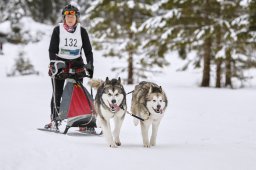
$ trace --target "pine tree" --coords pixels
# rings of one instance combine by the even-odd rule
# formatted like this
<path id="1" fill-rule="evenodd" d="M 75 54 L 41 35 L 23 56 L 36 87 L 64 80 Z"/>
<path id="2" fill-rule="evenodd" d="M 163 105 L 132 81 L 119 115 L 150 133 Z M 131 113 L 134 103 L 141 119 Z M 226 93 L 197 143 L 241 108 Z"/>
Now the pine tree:
<path id="1" fill-rule="evenodd" d="M 256 31 L 256 0 L 251 0 L 249 6 L 249 20 L 250 28 L 249 26 L 250 31 Z"/>
<path id="2" fill-rule="evenodd" d="M 245 66 L 249 62 L 251 57 L 253 53 L 249 52 L 248 48 L 249 49 L 255 47 L 255 43 L 254 43 L 249 39 L 252 39 L 252 35 L 248 31 L 249 15 L 249 11 L 248 4 L 243 4 L 238 0 L 227 3 L 225 1 L 221 2 L 222 12 L 221 17 L 223 21 L 220 23 L 223 34 L 222 39 L 223 39 L 220 44 L 222 45 L 225 52 L 225 56 L 223 60 L 225 64 L 225 86 L 233 87 L 232 78 L 236 78 L 239 80 L 243 81 L 247 78 L 243 76 L 246 69 Z"/>
<path id="3" fill-rule="evenodd" d="M 0 19 L 0 23 L 8 19 L 9 14 L 8 13 L 8 9 L 6 7 L 8 3 L 8 0 L 1 0 L 0 3 L 0 15 L 1 15 Z"/>
<path id="4" fill-rule="evenodd" d="M 149 31 L 154 35 L 147 41 L 147 47 L 155 49 L 161 47 L 163 43 L 166 48 L 162 48 L 162 53 L 165 54 L 171 50 L 182 50 L 183 54 L 193 50 L 197 52 L 198 55 L 194 58 L 194 62 L 188 61 L 196 66 L 200 66 L 200 60 L 203 60 L 203 74 L 201 86 L 206 87 L 210 86 L 210 77 L 212 68 L 216 63 L 216 78 L 217 76 L 216 84 L 217 88 L 221 86 L 222 73 L 224 73 L 226 79 L 225 85 L 232 87 L 232 77 L 237 76 L 239 69 L 242 76 L 243 71 L 239 68 L 247 62 L 251 55 L 248 51 L 248 42 L 256 36 L 253 34 L 248 34 L 247 31 L 248 15 L 247 6 L 242 4 L 239 0 L 232 1 L 192 0 L 185 0 L 181 1 L 175 0 L 166 0 L 158 3 L 159 14 L 149 19 L 143 24 L 143 28 L 145 31 Z M 223 70 L 223 64 L 225 64 L 225 70 Z M 184 59 L 187 56 L 183 56 Z"/>
<path id="5" fill-rule="evenodd" d="M 95 1 L 86 13 L 88 14 L 88 17 L 92 23 L 90 31 L 94 34 L 97 39 L 95 46 L 102 49 L 106 50 L 105 56 L 109 56 L 123 58 L 127 59 L 128 64 L 127 68 L 115 68 L 128 73 L 127 84 L 133 84 L 134 80 L 134 75 L 141 75 L 141 71 L 145 71 L 146 69 L 141 67 L 148 65 L 160 65 L 161 59 L 151 58 L 143 59 L 143 53 L 142 44 L 145 39 L 145 36 L 150 36 L 142 32 L 138 31 L 138 29 L 143 22 L 148 17 L 153 15 L 151 7 L 153 1 L 147 0 L 138 0 L 134 1 L 132 0 L 128 1 L 116 0 L 108 1 L 110 0 L 103 0 L 99 1 Z"/>
<path id="6" fill-rule="evenodd" d="M 210 62 L 212 53 L 211 50 L 211 29 L 212 21 L 210 17 L 213 14 L 209 6 L 214 5 L 212 1 L 204 0 L 206 1 L 193 0 L 195 1 L 187 0 L 182 1 L 174 0 L 169 0 L 165 1 L 162 1 L 157 4 L 158 8 L 158 14 L 152 18 L 146 21 L 144 25 L 144 29 L 149 30 L 156 36 L 152 37 L 147 43 L 147 47 L 152 48 L 158 48 L 158 50 L 162 56 L 171 50 L 178 50 L 183 49 L 184 52 L 194 50 L 198 51 L 198 57 L 199 59 L 203 58 L 204 60 L 204 69 L 203 73 L 202 86 L 209 86 L 210 78 Z M 195 65 L 198 66 L 199 64 L 198 59 L 195 60 Z"/>
<path id="7" fill-rule="evenodd" d="M 10 20 L 11 24 L 12 33 L 9 36 L 9 41 L 13 42 L 14 43 L 22 43 L 23 39 L 22 40 L 21 30 L 22 26 L 21 22 L 20 22 L 22 18 L 25 14 L 24 6 L 23 6 L 24 4 L 22 0 L 14 0 L 16 1 L 11 1 L 7 4 L 7 8 L 9 13 L 8 20 Z"/>
<path id="8" fill-rule="evenodd" d="M 59 0 L 48 0 L 40 1 L 42 0 L 37 0 L 29 1 L 31 0 L 26 0 L 26 4 L 30 12 L 31 17 L 36 21 L 43 23 L 52 24 L 56 24 L 56 22 L 61 20 L 61 10 L 64 6 L 65 5 L 65 1 Z"/>

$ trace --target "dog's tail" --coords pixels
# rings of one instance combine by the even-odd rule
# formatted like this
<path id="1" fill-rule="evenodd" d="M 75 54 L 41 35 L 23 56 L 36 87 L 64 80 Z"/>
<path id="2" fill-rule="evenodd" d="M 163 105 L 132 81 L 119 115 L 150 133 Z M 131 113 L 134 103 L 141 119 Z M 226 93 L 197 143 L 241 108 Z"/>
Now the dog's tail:
<path id="1" fill-rule="evenodd" d="M 103 80 L 95 79 L 90 79 L 88 82 L 89 85 L 95 89 L 97 89 L 105 82 Z"/>

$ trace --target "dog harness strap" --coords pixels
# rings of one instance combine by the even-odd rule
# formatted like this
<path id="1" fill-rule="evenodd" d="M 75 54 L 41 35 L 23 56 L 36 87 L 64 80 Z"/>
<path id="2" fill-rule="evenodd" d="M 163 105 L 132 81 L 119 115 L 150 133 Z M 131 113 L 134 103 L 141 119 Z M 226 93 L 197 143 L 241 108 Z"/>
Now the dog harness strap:
<path id="1" fill-rule="evenodd" d="M 110 108 L 106 105 L 102 98 L 100 100 L 101 102 L 104 107 L 108 108 L 109 111 L 112 112 Z"/>
<path id="2" fill-rule="evenodd" d="M 126 95 L 130 94 L 134 92 L 134 91 L 134 90 L 127 93 L 126 94 Z"/>
<path id="3" fill-rule="evenodd" d="M 142 121 L 146 120 L 148 119 L 144 119 L 128 111 L 126 111 L 127 113 L 136 118 Z"/>
<path id="4" fill-rule="evenodd" d="M 123 103 L 122 102 L 121 105 L 119 106 L 123 111 L 124 109 Z"/>

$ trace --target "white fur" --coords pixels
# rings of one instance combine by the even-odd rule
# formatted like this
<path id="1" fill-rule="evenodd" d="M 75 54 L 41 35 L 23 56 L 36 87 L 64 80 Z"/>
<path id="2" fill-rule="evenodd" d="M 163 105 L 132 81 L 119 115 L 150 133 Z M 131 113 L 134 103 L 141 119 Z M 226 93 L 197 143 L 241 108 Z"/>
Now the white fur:
<path id="1" fill-rule="evenodd" d="M 124 95 L 119 93 L 118 94 L 118 90 L 115 90 L 114 92 L 111 90 L 109 90 L 107 94 L 105 93 L 103 93 L 102 97 L 103 101 L 105 104 L 105 105 L 109 106 L 109 104 L 113 101 L 111 100 L 116 100 L 116 104 L 119 106 L 122 102 L 124 98 Z"/>
<path id="2" fill-rule="evenodd" d="M 153 99 L 147 102 L 146 106 L 150 114 L 149 118 L 143 121 L 139 121 L 141 122 L 141 130 L 143 141 L 143 145 L 148 148 L 151 146 L 155 146 L 156 144 L 156 139 L 158 131 L 159 126 L 162 118 L 164 115 L 163 113 L 166 105 L 167 104 L 163 101 L 161 95 L 160 97 L 154 96 Z M 157 109 L 157 105 L 160 105 L 161 107 L 162 112 L 160 113 L 156 113 L 155 110 Z M 149 139 L 149 128 L 152 124 L 152 132 L 150 140 Z"/>
<path id="3" fill-rule="evenodd" d="M 112 147 L 116 147 L 121 145 L 120 138 L 119 138 L 121 126 L 122 126 L 124 116 L 126 112 L 126 108 L 124 108 L 124 110 L 120 108 L 120 110 L 116 112 L 113 112 L 100 105 L 100 110 L 104 119 L 101 118 L 103 117 L 98 116 L 97 118 L 97 122 L 100 127 L 102 128 L 103 132 L 109 146 Z M 102 97 L 103 101 L 108 107 L 110 102 L 114 99 L 116 100 L 116 104 L 119 106 L 122 102 L 124 98 L 124 95 L 120 94 L 117 90 L 114 92 L 113 93 L 110 89 L 108 94 L 103 93 Z M 111 129 L 110 121 L 113 117 L 115 126 L 112 134 Z"/>

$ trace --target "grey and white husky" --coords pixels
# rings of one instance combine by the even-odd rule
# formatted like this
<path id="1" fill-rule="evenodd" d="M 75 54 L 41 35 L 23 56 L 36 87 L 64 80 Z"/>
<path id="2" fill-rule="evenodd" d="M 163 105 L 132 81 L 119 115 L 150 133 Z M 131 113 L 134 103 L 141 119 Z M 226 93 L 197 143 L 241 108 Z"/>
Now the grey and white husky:
<path id="1" fill-rule="evenodd" d="M 144 147 L 148 147 L 157 145 L 156 144 L 156 139 L 160 122 L 164 114 L 165 110 L 167 106 L 167 98 L 165 93 L 162 89 L 161 87 L 154 83 L 143 81 L 136 85 L 132 97 L 131 109 L 132 113 L 144 119 L 144 121 L 140 121 L 141 126 L 141 130 L 143 141 Z M 149 137 L 148 133 L 150 125 L 152 125 L 152 132 L 151 137 L 149 143 Z M 139 122 L 139 120 L 135 118 L 134 117 L 134 122 L 135 126 L 137 126 Z"/>
<path id="2" fill-rule="evenodd" d="M 120 131 L 126 112 L 127 108 L 126 101 L 126 94 L 120 79 L 115 79 L 109 80 L 108 76 L 105 81 L 95 80 L 91 80 L 91 83 L 89 83 L 91 86 L 97 89 L 97 93 L 95 99 L 95 104 L 94 102 L 97 119 L 97 126 L 102 128 L 105 137 L 109 146 L 112 147 L 116 147 L 121 145 L 120 138 L 119 140 Z M 110 121 L 113 117 L 115 126 L 112 134 L 111 128 Z"/>

